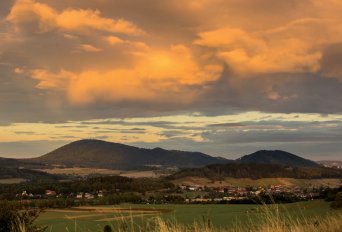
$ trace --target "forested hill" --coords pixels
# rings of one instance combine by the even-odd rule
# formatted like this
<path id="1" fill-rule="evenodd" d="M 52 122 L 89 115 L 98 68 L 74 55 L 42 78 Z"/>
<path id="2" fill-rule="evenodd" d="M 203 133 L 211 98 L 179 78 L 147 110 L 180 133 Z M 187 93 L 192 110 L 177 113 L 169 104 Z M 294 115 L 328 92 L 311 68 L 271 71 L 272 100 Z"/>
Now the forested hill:
<path id="1" fill-rule="evenodd" d="M 236 160 L 239 163 L 249 163 L 270 164 L 276 164 L 288 166 L 309 167 L 317 167 L 321 166 L 319 164 L 315 162 L 284 151 L 278 150 L 261 150 L 254 153 L 247 155 L 244 156 Z"/>
<path id="2" fill-rule="evenodd" d="M 34 162 L 52 165 L 60 165 L 84 167 L 109 168 L 116 168 L 123 169 L 147 166 L 158 166 L 181 167 L 200 167 L 210 164 L 230 162 L 226 159 L 217 157 L 213 157 L 199 152 L 190 152 L 171 150 L 166 150 L 161 148 L 147 149 L 116 143 L 97 140 L 80 140 L 66 145 L 38 158 L 31 159 L 26 161 Z"/>
<path id="3" fill-rule="evenodd" d="M 227 177 L 240 178 L 249 178 L 253 179 L 268 178 L 300 178 L 304 179 L 319 178 L 342 178 L 342 170 L 328 168 L 322 167 L 288 167 L 281 165 L 276 164 L 236 163 L 229 163 L 227 164 L 223 164 L 209 165 L 205 167 L 201 168 L 196 168 L 184 169 L 168 177 L 173 180 L 176 179 L 188 177 L 200 177 L 207 178 L 213 180 L 221 180 Z"/>
<path id="4" fill-rule="evenodd" d="M 8 167 L 6 168 L 14 167 L 19 167 L 21 163 L 19 160 L 15 159 L 8 158 L 4 158 L 0 157 L 0 167 Z"/>
<path id="5" fill-rule="evenodd" d="M 27 181 L 55 181 L 61 178 L 61 177 L 54 175 L 48 174 L 44 172 L 39 171 L 20 168 L 10 167 L 0 167 L 0 179 L 7 179 L 18 178 L 23 179 Z"/>

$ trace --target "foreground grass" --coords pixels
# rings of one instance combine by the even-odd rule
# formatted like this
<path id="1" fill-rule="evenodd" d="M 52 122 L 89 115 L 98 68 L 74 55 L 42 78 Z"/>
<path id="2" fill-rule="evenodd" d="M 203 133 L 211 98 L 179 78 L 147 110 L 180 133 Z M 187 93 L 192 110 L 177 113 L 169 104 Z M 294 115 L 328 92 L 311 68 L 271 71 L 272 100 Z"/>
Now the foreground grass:
<path id="1" fill-rule="evenodd" d="M 134 222 L 133 217 L 129 219 L 121 220 L 120 223 L 115 226 L 111 226 L 113 231 L 122 232 L 342 232 L 342 214 L 339 212 L 323 217 L 304 218 L 306 217 L 293 218 L 288 214 L 281 214 L 277 205 L 276 207 L 264 205 L 262 211 L 259 216 L 259 223 L 257 224 L 247 218 L 245 223 L 237 223 L 229 228 L 219 227 L 215 227 L 210 220 L 203 217 L 201 221 L 196 221 L 190 225 L 179 224 L 176 220 L 166 220 L 160 217 L 151 218 L 145 222 L 145 224 L 141 226 L 137 226 Z"/>
<path id="2" fill-rule="evenodd" d="M 152 225 L 154 220 L 158 217 L 167 224 L 177 222 L 178 225 L 184 225 L 183 227 L 193 226 L 194 223 L 203 224 L 205 219 L 212 227 L 219 228 L 225 228 L 227 229 L 244 226 L 248 223 L 256 226 L 261 224 L 264 219 L 260 216 L 264 214 L 264 206 L 258 205 L 211 204 L 207 205 L 198 204 L 194 205 L 190 204 L 172 205 L 121 204 L 112 206 L 89 206 L 91 211 L 84 211 L 84 207 L 80 210 L 65 209 L 59 210 L 47 210 L 39 216 L 36 223 L 40 225 L 49 227 L 47 231 L 68 231 L 72 232 L 83 231 L 87 232 L 98 231 L 103 231 L 104 226 L 109 224 L 114 228 L 119 228 L 123 218 L 127 221 L 133 219 L 133 225 L 137 228 L 145 228 L 147 224 Z M 286 216 L 295 220 L 299 220 L 305 218 L 321 218 L 338 212 L 330 208 L 329 203 L 319 200 L 286 204 L 273 205 L 266 206 L 274 211 L 278 210 L 279 215 L 284 218 Z M 117 210 L 121 208 L 126 210 Z M 132 224 L 132 221 L 126 224 Z M 77 228 L 75 231 L 75 224 Z"/>
<path id="3" fill-rule="evenodd" d="M 56 211 L 43 213 L 38 219 L 38 224 L 49 226 L 47 231 L 56 232 L 62 231 L 73 232 L 99 232 L 104 231 L 104 226 L 109 225 L 116 232 L 167 232 L 171 231 L 180 232 L 248 232 L 253 231 L 298 232 L 326 232 L 342 232 L 342 212 L 337 210 L 332 210 L 327 202 L 321 201 L 311 201 L 290 204 L 268 205 L 259 206 L 257 205 L 128 205 L 110 206 L 88 207 L 97 210 L 89 212 L 65 210 L 61 212 Z M 121 208 L 129 211 L 106 212 L 106 210 L 117 210 Z M 156 213 L 151 211 L 152 209 L 156 211 L 167 210 L 167 212 Z M 143 214 L 144 209 L 149 214 Z"/>

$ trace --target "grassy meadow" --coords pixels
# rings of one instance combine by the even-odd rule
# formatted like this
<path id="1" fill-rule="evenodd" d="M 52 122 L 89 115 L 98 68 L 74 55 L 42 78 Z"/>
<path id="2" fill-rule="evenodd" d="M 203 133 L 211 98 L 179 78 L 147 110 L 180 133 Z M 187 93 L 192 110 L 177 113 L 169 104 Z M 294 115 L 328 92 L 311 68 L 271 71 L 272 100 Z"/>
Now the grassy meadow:
<path id="1" fill-rule="evenodd" d="M 227 204 L 205 205 L 200 204 L 196 205 L 137 205 L 127 204 L 111 206 L 81 207 L 60 210 L 54 209 L 47 210 L 41 214 L 37 221 L 38 225 L 48 225 L 48 231 L 66 231 L 70 232 L 81 231 L 103 231 L 104 225 L 110 225 L 114 228 L 130 228 L 135 228 L 136 231 L 147 226 L 149 224 L 153 224 L 156 220 L 160 219 L 159 224 L 170 223 L 173 225 L 177 224 L 177 228 L 186 227 L 192 227 L 196 224 L 202 227 L 208 226 L 212 228 L 229 230 L 234 228 L 248 231 L 247 227 L 261 225 L 267 216 L 275 217 L 283 222 L 290 221 L 298 221 L 313 220 L 313 223 L 320 223 L 324 217 L 330 217 L 340 212 L 329 208 L 329 203 L 319 200 L 287 204 L 263 206 L 261 205 L 231 205 Z M 265 215 L 265 207 L 267 212 Z"/>

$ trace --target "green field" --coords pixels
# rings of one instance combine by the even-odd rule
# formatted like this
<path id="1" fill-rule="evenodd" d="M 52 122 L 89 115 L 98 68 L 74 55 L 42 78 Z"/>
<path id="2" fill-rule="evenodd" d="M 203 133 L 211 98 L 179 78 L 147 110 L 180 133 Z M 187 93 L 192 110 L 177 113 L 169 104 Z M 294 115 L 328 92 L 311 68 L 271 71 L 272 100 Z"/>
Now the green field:
<path id="1" fill-rule="evenodd" d="M 252 222 L 257 223 L 262 213 L 263 206 L 251 205 L 193 205 L 140 205 L 125 204 L 121 205 L 88 207 L 83 207 L 61 210 L 50 210 L 41 214 L 37 221 L 38 224 L 50 226 L 47 231 L 101 231 L 106 224 L 116 226 L 125 220 L 129 223 L 134 223 L 137 227 L 149 221 L 152 222 L 152 218 L 159 216 L 168 221 L 176 220 L 179 223 L 190 225 L 195 221 L 202 222 L 203 218 L 208 219 L 217 227 L 229 227 Z M 287 216 L 305 218 L 321 217 L 335 212 L 329 208 L 329 204 L 323 201 L 318 200 L 314 201 L 296 203 L 279 205 L 278 208 L 282 215 Z"/>

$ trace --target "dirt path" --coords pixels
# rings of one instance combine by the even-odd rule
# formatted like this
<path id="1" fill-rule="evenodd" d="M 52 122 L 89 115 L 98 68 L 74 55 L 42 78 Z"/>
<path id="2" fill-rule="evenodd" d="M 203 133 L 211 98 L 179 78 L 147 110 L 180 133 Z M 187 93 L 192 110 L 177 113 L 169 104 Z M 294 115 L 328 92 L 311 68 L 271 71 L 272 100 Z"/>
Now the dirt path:
<path id="1" fill-rule="evenodd" d="M 44 212 L 65 213 L 64 218 L 70 220 L 89 218 L 90 219 L 93 217 L 100 217 L 102 216 L 106 218 L 103 218 L 94 221 L 102 221 L 121 220 L 132 217 L 139 217 L 149 215 L 155 215 L 169 213 L 173 212 L 173 209 L 169 209 L 163 208 L 159 209 L 147 208 L 119 208 L 97 207 L 74 207 L 76 208 L 62 209 L 48 209 Z M 123 213 L 130 213 L 127 216 L 119 215 Z M 82 215 L 82 213 L 90 213 L 86 214 Z M 113 215 L 118 214 L 117 217 Z"/>
<path id="2" fill-rule="evenodd" d="M 135 217 L 142 217 L 146 216 L 159 215 L 156 213 L 149 212 L 150 213 L 145 212 L 147 213 L 138 214 L 134 214 L 125 216 L 119 216 L 110 218 L 106 218 L 95 220 L 98 222 L 107 222 L 116 220 L 120 220 L 129 219 Z"/>

